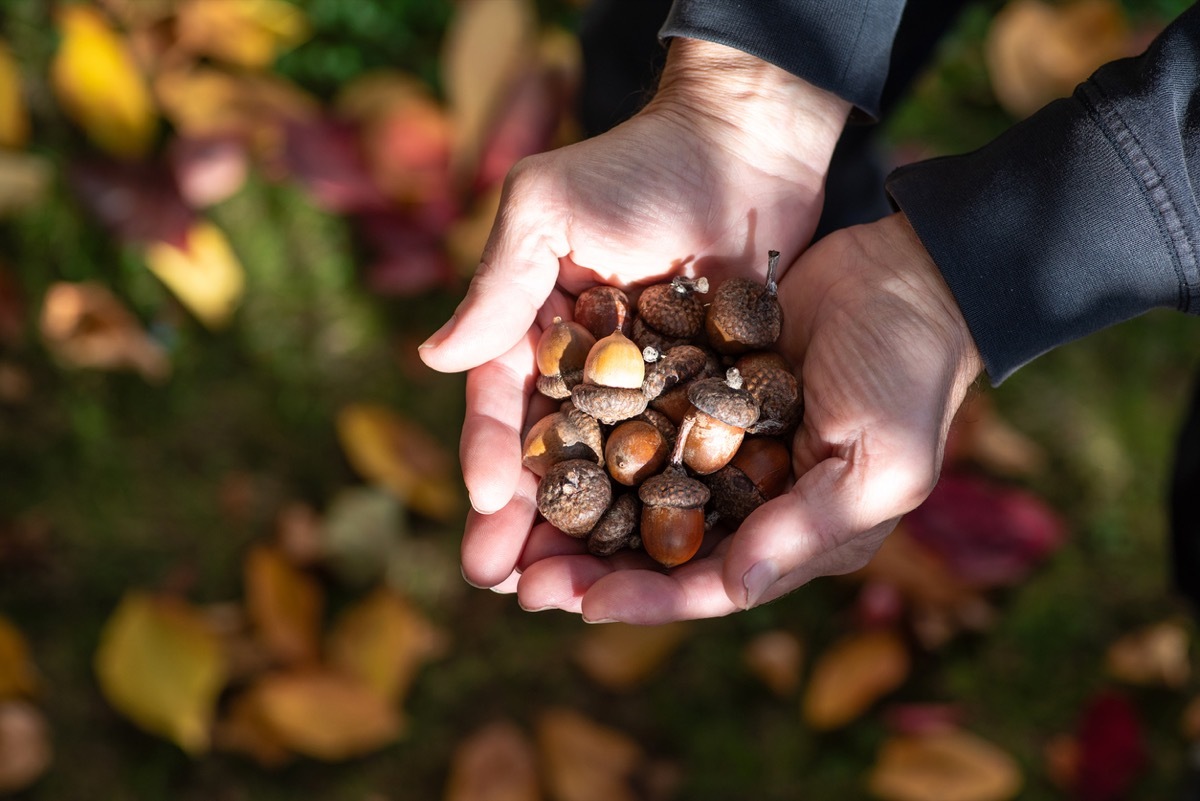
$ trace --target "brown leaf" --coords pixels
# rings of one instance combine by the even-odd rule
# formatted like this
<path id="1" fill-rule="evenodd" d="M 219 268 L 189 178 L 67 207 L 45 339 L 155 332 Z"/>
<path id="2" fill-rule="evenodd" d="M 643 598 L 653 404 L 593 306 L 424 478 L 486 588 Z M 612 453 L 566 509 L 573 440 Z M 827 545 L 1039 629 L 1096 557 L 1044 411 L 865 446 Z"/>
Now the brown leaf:
<path id="1" fill-rule="evenodd" d="M 149 161 L 130 163 L 91 159 L 72 163 L 68 172 L 70 185 L 76 197 L 88 211 L 123 242 L 142 244 L 163 241 L 184 246 L 190 229 L 196 219 L 196 214 L 184 201 L 170 171 L 157 162 Z"/>
<path id="2" fill-rule="evenodd" d="M 1184 737 L 1193 743 L 1200 742 L 1200 695 L 1197 695 L 1187 704 L 1181 717 L 1181 730 Z"/>
<path id="3" fill-rule="evenodd" d="M 642 749 L 626 735 L 612 728 L 599 724 L 572 710 L 557 707 L 540 714 L 536 726 L 536 737 L 551 797 L 559 801 L 637 801 L 630 785 L 630 778 L 643 760 Z"/>
<path id="4" fill-rule="evenodd" d="M 58 6 L 57 26 L 61 36 L 60 46 L 51 66 L 51 80 L 56 95 L 63 109 L 100 148 L 113 155 L 124 158 L 134 158 L 144 155 L 149 149 L 157 132 L 157 112 L 144 78 L 135 63 L 125 41 L 96 8 L 81 3 Z"/>
<path id="5" fill-rule="evenodd" d="M 339 617 L 329 635 L 327 651 L 328 665 L 354 678 L 390 702 L 396 703 L 405 697 L 419 669 L 428 661 L 444 653 L 448 646 L 448 637 L 407 601 L 388 588 L 379 588 Z"/>
<path id="6" fill-rule="evenodd" d="M 998 476 L 1020 478 L 1044 471 L 1049 458 L 1042 445 L 1014 427 L 996 411 L 989 395 L 982 393 L 973 393 L 957 413 L 947 441 L 944 461 L 948 464 L 970 460 Z"/>
<path id="7" fill-rule="evenodd" d="M 1137 685 L 1157 685 L 1180 690 L 1191 678 L 1191 667 L 1188 655 L 1189 641 L 1188 632 L 1181 623 L 1173 621 L 1162 621 L 1125 635 L 1109 646 L 1106 656 L 1106 663 L 1109 674 L 1122 681 Z"/>
<path id="8" fill-rule="evenodd" d="M 370 404 L 353 404 L 342 408 L 336 420 L 339 440 L 349 462 L 361 476 L 390 490 L 414 510 L 438 520 L 448 521 L 457 516 L 461 502 L 458 483 L 453 471 L 453 461 L 445 447 L 418 426 L 384 407 Z"/>
<path id="9" fill-rule="evenodd" d="M 1081 750 L 1079 741 L 1074 735 L 1062 733 L 1051 736 L 1042 750 L 1045 774 L 1056 788 L 1070 794 L 1077 783 L 1081 759 Z"/>
<path id="10" fill-rule="evenodd" d="M 47 347 L 57 360 L 66 366 L 107 370 L 136 369 L 147 381 L 158 382 L 164 380 L 171 372 L 165 349 L 145 333 L 138 321 L 112 293 L 98 283 L 80 283 L 58 283 L 51 285 L 44 300 L 40 323 L 41 334 Z"/>
<path id="11" fill-rule="evenodd" d="M 27 642 L 19 629 L 4 617 L 0 616 L 0 701 L 31 696 L 37 692 L 39 684 L 37 673 Z"/>
<path id="12" fill-rule="evenodd" d="M 19 68 L 6 42 L 0 38 L 0 147 L 5 148 L 18 149 L 24 147 L 29 138 L 29 121 L 22 91 Z"/>
<path id="13" fill-rule="evenodd" d="M 233 698 L 223 716 L 218 720 L 214 730 L 214 747 L 222 751 L 242 754 L 251 758 L 261 766 L 270 769 L 281 767 L 293 759 L 293 755 L 263 717 L 258 694 L 253 689 L 242 692 Z"/>
<path id="14" fill-rule="evenodd" d="M 26 302 L 24 290 L 13 271 L 0 261 L 0 345 L 19 345 L 24 338 L 27 318 Z"/>
<path id="15" fill-rule="evenodd" d="M 253 70 L 268 67 L 280 53 L 301 43 L 310 35 L 309 23 L 299 7 L 283 0 L 185 0 L 177 11 L 177 28 L 179 44 L 190 51 L 239 67 Z"/>
<path id="16" fill-rule="evenodd" d="M 500 720 L 484 726 L 459 743 L 453 756 L 443 801 L 541 801 L 542 795 L 539 784 L 537 757 L 531 742 L 516 724 L 506 720 Z"/>
<path id="17" fill-rule="evenodd" d="M 28 153 L 0 151 L 0 217 L 37 205 L 47 196 L 53 177 L 53 168 L 46 158 Z"/>
<path id="18" fill-rule="evenodd" d="M 445 239 L 451 259 L 458 274 L 467 277 L 473 275 L 479 264 L 500 206 L 502 188 L 497 186 L 483 193 L 466 213 L 453 223 Z"/>
<path id="19" fill-rule="evenodd" d="M 781 630 L 772 630 L 757 635 L 744 647 L 743 661 L 754 675 L 764 682 L 771 691 L 781 698 L 792 697 L 799 686 L 804 656 L 803 643 L 793 633 Z"/>
<path id="20" fill-rule="evenodd" d="M 280 745 L 299 754 L 327 761 L 340 761 L 372 752 L 394 741 L 401 732 L 402 724 L 397 712 L 384 698 L 350 677 L 324 669 L 291 674 L 279 673 L 265 676 L 246 692 L 252 695 L 245 702 L 254 706 L 253 712 Z"/>
<path id="21" fill-rule="evenodd" d="M 896 689 L 907 679 L 910 669 L 910 659 L 907 647 L 899 635 L 891 630 L 879 629 L 848 634 L 816 658 L 803 701 L 803 718 L 810 726 L 821 731 L 838 728 L 855 720 L 879 699 Z"/>
<path id="22" fill-rule="evenodd" d="M 213 330 L 226 326 L 242 299 L 245 281 L 243 268 L 221 229 L 205 219 L 192 224 L 182 247 L 166 242 L 154 242 L 147 248 L 145 256 L 147 266 L 202 323 Z"/>
<path id="23" fill-rule="evenodd" d="M 286 504 L 278 513 L 275 523 L 276 544 L 290 563 L 303 567 L 313 566 L 325 557 L 325 553 L 320 518 L 315 510 L 309 504 L 299 501 L 293 501 Z"/>
<path id="24" fill-rule="evenodd" d="M 1019 768 L 1012 757 L 987 741 L 964 730 L 916 737 L 906 736 L 894 737 L 885 742 L 869 777 L 869 791 L 883 801 L 1006 801 L 1019 794 L 1023 781 Z"/>
<path id="25" fill-rule="evenodd" d="M 25 701 L 7 701 L 0 704 L 0 795 L 16 792 L 29 786 L 47 770 L 53 758 L 48 726 L 42 711 Z"/>
<path id="26" fill-rule="evenodd" d="M 219 640 L 201 614 L 181 600 L 164 596 L 157 597 L 131 591 L 123 599 L 101 632 L 100 643 L 95 659 L 95 668 L 102 693 L 115 708 L 145 730 L 170 739 L 192 755 L 208 750 L 216 699 L 225 682 L 226 673 Z"/>
<path id="27" fill-rule="evenodd" d="M 572 657 L 581 670 L 593 681 L 608 689 L 616 691 L 629 691 L 640 685 L 664 665 L 690 631 L 690 627 L 683 623 L 672 623 L 656 626 L 638 626 L 620 623 L 611 623 L 589 628 L 573 650 Z"/>
<path id="28" fill-rule="evenodd" d="M 318 658 L 323 599 L 321 588 L 313 577 L 294 568 L 277 549 L 260 545 L 252 549 L 247 555 L 244 568 L 244 577 L 247 613 L 269 651 L 283 664 L 306 664 L 315 662 Z"/>

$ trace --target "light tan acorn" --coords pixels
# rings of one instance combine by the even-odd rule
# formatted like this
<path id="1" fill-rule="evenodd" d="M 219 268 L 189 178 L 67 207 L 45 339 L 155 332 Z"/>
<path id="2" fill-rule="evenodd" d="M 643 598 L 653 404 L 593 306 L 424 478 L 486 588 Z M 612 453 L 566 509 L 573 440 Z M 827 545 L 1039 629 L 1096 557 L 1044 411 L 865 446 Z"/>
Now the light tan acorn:
<path id="1" fill-rule="evenodd" d="M 596 342 L 588 353 L 583 369 L 583 382 L 572 388 L 572 399 L 577 407 L 606 424 L 612 424 L 635 416 L 645 410 L 647 402 L 641 388 L 645 377 L 645 366 L 641 349 L 617 329 L 611 334 Z"/>
<path id="2" fill-rule="evenodd" d="M 552 398 L 562 399 L 570 396 L 572 387 L 581 381 L 587 357 L 597 340 L 582 325 L 555 317 L 551 325 L 544 329 L 539 339 L 536 350 L 536 358 L 539 375 L 536 383 L 538 391 Z"/>

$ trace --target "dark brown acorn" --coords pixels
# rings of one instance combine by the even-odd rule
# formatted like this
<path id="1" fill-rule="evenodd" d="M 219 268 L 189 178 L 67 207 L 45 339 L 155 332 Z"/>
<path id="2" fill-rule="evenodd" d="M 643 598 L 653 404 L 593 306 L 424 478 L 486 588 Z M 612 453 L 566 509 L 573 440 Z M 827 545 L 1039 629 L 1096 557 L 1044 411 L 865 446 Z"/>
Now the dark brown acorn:
<path id="1" fill-rule="evenodd" d="M 646 322 L 639 317 L 635 317 L 631 329 L 630 337 L 639 347 L 644 349 L 650 347 L 662 353 L 674 347 L 685 344 L 689 344 L 689 338 L 667 336 L 650 327 Z"/>
<path id="2" fill-rule="evenodd" d="M 597 339 L 603 338 L 615 330 L 621 330 L 627 337 L 631 332 L 633 315 L 628 297 L 621 289 L 611 286 L 601 285 L 587 289 L 577 297 L 574 314 L 575 321 L 582 325 Z"/>
<path id="3" fill-rule="evenodd" d="M 685 383 L 704 371 L 709 355 L 701 348 L 691 345 L 681 345 L 670 349 L 653 361 L 648 371 L 642 388 L 647 397 L 652 400 L 656 398 L 669 388 Z"/>
<path id="4" fill-rule="evenodd" d="M 682 462 L 698 474 L 705 475 L 712 473 L 729 463 L 740 447 L 746 429 L 754 424 L 758 417 L 758 407 L 752 396 L 742 388 L 741 377 L 737 370 L 730 368 L 725 379 L 713 378 L 699 379 L 688 385 L 688 397 L 692 407 L 680 425 L 676 450 L 682 445 Z"/>
<path id="5" fill-rule="evenodd" d="M 536 388 L 543 394 L 556 399 L 568 397 L 573 386 L 582 380 L 582 371 L 588 355 L 597 340 L 581 325 L 556 317 L 550 326 L 543 330 L 536 349 L 536 357 L 539 374 Z"/>
<path id="6" fill-rule="evenodd" d="M 641 504 L 635 492 L 627 492 L 616 497 L 587 537 L 587 548 L 590 553 L 597 556 L 608 556 L 623 548 L 641 548 L 639 532 L 639 520 L 641 512 Z"/>
<path id="7" fill-rule="evenodd" d="M 649 423 L 659 430 L 660 433 L 668 444 L 668 451 L 673 447 L 678 431 L 676 424 L 671 421 L 666 415 L 656 410 L 648 408 L 634 419 L 641 420 Z"/>
<path id="8" fill-rule="evenodd" d="M 640 389 L 610 387 L 586 383 L 582 383 L 575 386 L 572 392 L 572 401 L 578 409 L 594 417 L 608 426 L 636 416 L 647 410 L 647 400 Z"/>
<path id="9" fill-rule="evenodd" d="M 537 507 L 546 520 L 567 534 L 581 538 L 587 535 L 600 519 L 611 503 L 612 491 L 610 479 L 602 467 L 592 461 L 576 459 L 557 463 L 551 467 L 538 485 L 537 498 Z"/>
<path id="10" fill-rule="evenodd" d="M 695 294 L 705 294 L 708 290 L 707 278 L 694 279 L 683 276 L 676 276 L 670 282 L 654 285 L 644 290 L 636 302 L 639 319 L 659 333 L 667 337 L 688 339 L 699 334 L 703 327 L 705 318 L 704 304 Z"/>
<path id="11" fill-rule="evenodd" d="M 694 556 L 702 543 L 705 530 L 705 506 L 710 496 L 708 488 L 700 482 L 687 476 L 685 471 L 678 463 L 674 463 L 661 474 L 645 481 L 639 489 L 638 495 L 643 505 L 641 517 L 640 534 L 643 547 L 650 556 L 664 566 L 671 567 L 684 563 Z"/>
<path id="12" fill-rule="evenodd" d="M 746 430 L 748 434 L 779 435 L 788 433 L 799 424 L 803 413 L 803 399 L 799 383 L 781 355 L 766 350 L 741 356 L 734 365 L 742 376 L 743 386 L 757 401 L 760 411 L 758 421 Z"/>
<path id="13" fill-rule="evenodd" d="M 668 454 L 668 443 L 658 429 L 650 423 L 636 420 L 626 420 L 615 427 L 610 433 L 604 449 L 604 459 L 610 476 L 619 483 L 629 486 L 635 486 L 648 477 L 658 472 L 666 461 Z"/>
<path id="14" fill-rule="evenodd" d="M 717 290 L 707 312 L 705 326 L 712 348 L 723 354 L 735 354 L 771 347 L 777 340 L 781 332 L 782 312 L 777 297 L 777 285 L 775 279 L 780 255 L 778 251 L 769 251 L 767 279 L 765 285 L 746 278 L 733 278 L 723 283 Z"/>
<path id="15" fill-rule="evenodd" d="M 712 494 L 712 507 L 723 519 L 739 523 L 760 505 L 784 492 L 787 487 L 791 464 L 791 457 L 788 448 L 778 440 L 764 437 L 753 437 L 746 439 L 730 463 L 704 479 Z"/>
<path id="16" fill-rule="evenodd" d="M 559 462 L 574 459 L 584 459 L 603 464 L 603 443 L 600 425 L 594 417 L 572 407 L 545 416 L 531 427 L 523 441 L 523 464 L 538 476 L 544 476 L 551 466 Z"/>

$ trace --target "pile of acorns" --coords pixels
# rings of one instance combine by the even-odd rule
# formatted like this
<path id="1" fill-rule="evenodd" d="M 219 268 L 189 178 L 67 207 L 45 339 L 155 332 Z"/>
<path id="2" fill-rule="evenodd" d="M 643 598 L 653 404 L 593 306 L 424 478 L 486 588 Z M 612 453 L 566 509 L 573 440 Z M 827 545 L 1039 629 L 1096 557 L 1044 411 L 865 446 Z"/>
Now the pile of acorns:
<path id="1" fill-rule="evenodd" d="M 707 530 L 719 521 L 737 525 L 756 507 L 785 491 L 790 475 L 790 452 L 785 443 L 802 419 L 802 393 L 790 366 L 773 350 L 783 322 L 774 279 L 780 254 L 771 250 L 766 284 L 738 277 L 720 284 L 707 305 L 708 280 L 682 277 L 644 289 L 633 310 L 624 291 L 607 285 L 590 288 L 578 296 L 572 322 L 557 318 L 542 334 L 537 347 L 538 391 L 563 402 L 560 409 L 535 423 L 524 438 L 523 464 L 540 477 L 536 505 L 545 519 L 567 534 L 586 539 L 589 552 L 605 557 L 623 548 L 641 548 L 667 568 L 693 558 Z"/>

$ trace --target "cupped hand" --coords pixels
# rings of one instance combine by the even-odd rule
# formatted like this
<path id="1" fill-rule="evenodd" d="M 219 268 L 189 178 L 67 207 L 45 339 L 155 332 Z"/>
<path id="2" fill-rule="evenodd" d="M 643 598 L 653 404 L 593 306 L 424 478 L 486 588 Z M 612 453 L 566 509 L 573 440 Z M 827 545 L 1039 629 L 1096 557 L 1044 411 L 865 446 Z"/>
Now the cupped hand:
<path id="1" fill-rule="evenodd" d="M 658 93 L 642 113 L 603 136 L 521 161 L 507 179 L 498 216 L 477 272 L 453 318 L 420 349 L 425 363 L 441 371 L 469 370 L 460 459 L 473 510 L 467 520 L 462 553 L 464 577 L 480 586 L 497 586 L 513 573 L 535 522 L 535 477 L 521 466 L 520 433 L 526 424 L 535 373 L 534 349 L 542 328 L 556 316 L 571 317 L 572 295 L 598 283 L 627 287 L 650 283 L 674 272 L 704 274 L 714 281 L 735 274 L 765 274 L 768 248 L 780 250 L 789 261 L 808 243 L 818 219 L 829 158 L 850 108 L 845 102 L 749 55 L 715 44 L 677 38 L 673 43 Z"/>
<path id="2" fill-rule="evenodd" d="M 981 360 L 950 290 L 902 214 L 835 233 L 807 250 L 779 284 L 785 324 L 779 347 L 792 364 L 800 365 L 805 403 L 804 421 L 793 442 L 794 487 L 752 513 L 733 535 L 721 541 L 709 554 L 670 571 L 656 569 L 632 554 L 608 561 L 577 553 L 544 528 L 535 533 L 518 590 L 523 607 L 534 609 L 553 607 L 582 612 L 585 619 L 653 623 L 722 615 L 776 598 L 819 576 L 849 572 L 864 565 L 904 513 L 916 507 L 937 483 L 949 422 L 981 369 Z"/>

